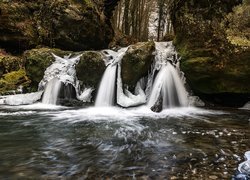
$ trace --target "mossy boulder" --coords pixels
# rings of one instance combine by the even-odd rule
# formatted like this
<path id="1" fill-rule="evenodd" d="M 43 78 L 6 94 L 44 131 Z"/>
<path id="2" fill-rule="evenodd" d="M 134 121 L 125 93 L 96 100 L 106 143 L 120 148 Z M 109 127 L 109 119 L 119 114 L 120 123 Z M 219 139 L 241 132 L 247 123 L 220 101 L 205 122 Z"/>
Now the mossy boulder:
<path id="1" fill-rule="evenodd" d="M 143 77 L 147 75 L 153 62 L 154 57 L 153 53 L 155 50 L 155 46 L 154 42 L 139 42 L 129 47 L 125 55 L 122 60 L 122 79 L 124 84 L 128 85 L 130 89 L 133 89 L 138 81 Z"/>
<path id="2" fill-rule="evenodd" d="M 26 71 L 24 69 L 20 69 L 17 71 L 12 71 L 8 73 L 4 74 L 0 80 L 0 94 L 7 94 L 11 91 L 15 91 L 18 87 L 22 86 L 24 88 L 28 87 L 30 83 L 30 81 L 28 77 L 26 75 Z"/>
<path id="3" fill-rule="evenodd" d="M 102 11 L 104 4 L 103 3 L 96 3 L 92 0 L 86 0 L 80 1 L 74 0 L 32 0 L 30 1 L 0 1 L 0 47 L 7 49 L 9 51 L 21 54 L 23 50 L 31 49 L 39 45 L 46 45 L 46 46 L 58 48 L 66 50 L 73 50 L 77 51 L 89 49 L 98 49 L 107 48 L 110 41 L 112 40 L 114 33 L 109 19 L 107 19 Z"/>
<path id="4" fill-rule="evenodd" d="M 176 36 L 175 34 L 174 43 L 178 52 L 182 56 L 181 67 L 182 71 L 184 72 L 188 83 L 193 91 L 201 97 L 209 97 L 208 100 L 214 101 L 213 95 L 222 104 L 226 105 L 233 102 L 233 98 L 230 102 L 230 96 L 240 97 L 244 97 L 240 104 L 249 100 L 250 86 L 248 82 L 250 78 L 250 65 L 249 60 L 250 54 L 249 37 L 249 15 L 247 15 L 249 8 L 249 4 L 244 3 L 240 0 L 225 1 L 223 0 L 206 0 L 204 1 L 192 0 L 186 1 L 176 1 L 171 5 L 172 9 L 171 17 Z"/>
<path id="5" fill-rule="evenodd" d="M 53 53 L 58 56 L 63 57 L 72 53 L 71 51 L 63 51 L 59 49 L 41 48 L 37 48 L 39 49 L 35 49 L 29 50 L 24 52 L 23 57 L 23 58 L 25 61 L 25 67 L 27 74 L 27 75 L 31 81 L 31 91 L 36 91 L 39 83 L 42 79 L 44 75 L 44 72 L 48 66 L 49 67 L 52 64 L 55 59 L 52 54 Z"/>
<path id="6" fill-rule="evenodd" d="M 93 87 L 97 88 L 99 83 L 106 68 L 105 64 L 103 60 L 103 56 L 100 52 L 94 51 L 84 51 L 82 55 L 79 62 L 76 66 L 76 70 L 77 76 L 81 83 L 81 85 L 86 86 Z"/>

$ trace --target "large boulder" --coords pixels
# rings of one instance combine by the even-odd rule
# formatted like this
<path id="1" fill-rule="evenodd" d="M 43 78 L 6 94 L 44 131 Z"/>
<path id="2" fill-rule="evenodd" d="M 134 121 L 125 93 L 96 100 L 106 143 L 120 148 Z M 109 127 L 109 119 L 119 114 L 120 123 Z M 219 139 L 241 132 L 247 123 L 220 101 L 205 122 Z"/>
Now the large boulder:
<path id="1" fill-rule="evenodd" d="M 181 68 L 184 72 L 188 83 L 194 92 L 201 97 L 206 100 L 225 105 L 241 105 L 250 100 L 250 84 L 246 83 L 250 78 L 250 67 L 249 60 L 250 54 L 249 17 L 248 13 L 250 9 L 248 3 L 242 4 L 240 0 L 233 0 L 229 1 L 221 0 L 204 0 L 206 1 L 191 0 L 187 1 L 177 1 L 172 4 L 172 13 L 171 15 L 176 36 L 174 42 L 178 51 L 182 57 Z"/>
<path id="2" fill-rule="evenodd" d="M 105 64 L 103 60 L 103 56 L 100 52 L 94 51 L 86 51 L 84 52 L 83 52 L 79 62 L 76 66 L 76 70 L 77 76 L 82 85 L 87 87 L 91 87 L 98 88 L 98 85 L 101 80 L 103 74 L 106 68 Z"/>
<path id="3" fill-rule="evenodd" d="M 77 50 L 75 51 L 90 49 L 98 49 L 107 48 L 109 43 L 113 37 L 113 30 L 109 21 L 101 10 L 103 9 L 103 3 L 96 3 L 91 0 L 74 1 L 70 0 L 39 0 L 21 1 L 13 0 L 9 1 L 0 1 L 0 46 L 12 52 L 20 53 L 24 50 L 30 49 L 38 45 L 44 45 L 58 48 L 66 50 Z"/>
<path id="4" fill-rule="evenodd" d="M 133 88 L 137 85 L 136 84 L 142 77 L 147 76 L 153 62 L 154 58 L 153 52 L 155 51 L 155 46 L 154 42 L 140 42 L 130 46 L 127 51 L 122 60 L 122 77 L 123 83 L 129 86 L 130 90 L 135 89 Z"/>

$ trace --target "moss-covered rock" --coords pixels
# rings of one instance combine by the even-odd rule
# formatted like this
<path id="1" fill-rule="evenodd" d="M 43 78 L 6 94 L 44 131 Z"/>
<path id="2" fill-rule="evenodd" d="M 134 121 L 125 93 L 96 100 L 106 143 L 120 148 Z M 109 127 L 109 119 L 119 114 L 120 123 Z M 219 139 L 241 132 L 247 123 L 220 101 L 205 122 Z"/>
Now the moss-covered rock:
<path id="1" fill-rule="evenodd" d="M 29 86 L 30 82 L 30 81 L 26 75 L 26 72 L 24 68 L 24 61 L 21 57 L 13 56 L 8 54 L 3 50 L 1 50 L 0 53 L 0 94 L 6 94 L 10 93 L 10 91 L 14 92 L 19 86 L 21 86 L 25 88 Z"/>
<path id="2" fill-rule="evenodd" d="M 249 15 L 245 12 L 249 9 L 248 4 L 241 4 L 242 1 L 238 0 L 227 1 L 221 0 L 204 0 L 206 1 L 190 0 L 186 1 L 175 1 L 172 5 L 172 15 L 171 15 L 176 36 L 175 35 L 174 43 L 179 53 L 182 57 L 181 68 L 184 72 L 188 83 L 194 92 L 201 96 L 212 97 L 212 95 L 216 95 L 216 99 L 221 97 L 217 94 L 240 95 L 245 94 L 245 101 L 249 101 L 250 86 L 248 82 L 250 78 L 250 65 L 249 60 L 250 54 L 249 37 Z M 226 99 L 225 98 L 219 102 L 223 102 Z"/>
<path id="3" fill-rule="evenodd" d="M 53 53 L 61 57 L 68 55 L 72 53 L 71 51 L 63 51 L 59 49 L 41 48 L 37 49 L 34 49 L 26 51 L 25 52 L 23 55 L 23 57 L 25 61 L 25 67 L 27 74 L 27 75 L 31 81 L 31 91 L 36 91 L 39 83 L 42 79 L 44 75 L 44 71 L 45 71 L 47 67 L 51 65 L 55 59 L 52 55 L 52 53 Z"/>
<path id="4" fill-rule="evenodd" d="M 24 69 L 20 69 L 17 71 L 12 71 L 8 73 L 4 74 L 0 80 L 0 94 L 5 94 L 9 92 L 10 91 L 14 91 L 19 87 L 21 86 L 25 88 L 29 86 L 30 82 L 30 81 L 26 75 L 26 73 Z"/>
<path id="5" fill-rule="evenodd" d="M 130 89 L 133 89 L 138 81 L 143 77 L 147 75 L 153 62 L 154 57 L 153 52 L 155 51 L 155 47 L 154 42 L 141 42 L 130 46 L 122 60 L 122 79 L 124 84 L 129 85 Z"/>
<path id="6" fill-rule="evenodd" d="M 191 58 L 183 62 L 181 67 L 184 72 L 189 84 L 195 92 L 199 93 L 208 94 L 231 93 L 246 93 L 246 94 L 250 92 L 250 84 L 246 83 L 250 78 L 250 64 L 247 62 L 250 60 L 242 58 L 242 54 L 234 58 L 241 58 L 240 61 L 231 61 L 225 64 L 225 65 L 217 63 L 219 62 L 215 59 L 210 57 L 199 57 Z M 248 53 L 248 54 L 250 58 L 250 53 Z"/>
<path id="7" fill-rule="evenodd" d="M 38 45 L 45 45 L 50 47 L 54 47 L 66 50 L 76 50 L 76 51 L 88 49 L 96 49 L 107 48 L 110 41 L 112 40 L 114 33 L 109 19 L 105 18 L 104 13 L 102 12 L 104 4 L 102 3 L 96 3 L 92 0 L 85 0 L 81 1 L 73 0 L 33 0 L 29 1 L 0 1 L 0 46 L 8 50 L 16 53 L 20 53 L 24 50 L 36 47 Z"/>
<path id="8" fill-rule="evenodd" d="M 82 85 L 87 86 L 93 87 L 97 88 L 99 83 L 106 68 L 105 64 L 103 60 L 103 57 L 101 53 L 96 51 L 84 51 L 82 55 L 79 62 L 76 66 L 76 70 L 78 79 L 80 80 Z"/>

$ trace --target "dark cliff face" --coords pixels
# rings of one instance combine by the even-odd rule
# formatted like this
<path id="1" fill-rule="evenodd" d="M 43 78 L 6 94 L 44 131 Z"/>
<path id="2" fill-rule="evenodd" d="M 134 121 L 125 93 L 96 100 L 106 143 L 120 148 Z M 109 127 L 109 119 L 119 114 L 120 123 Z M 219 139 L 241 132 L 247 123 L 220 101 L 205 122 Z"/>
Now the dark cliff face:
<path id="1" fill-rule="evenodd" d="M 104 3 L 95 3 L 91 0 L 85 0 L 81 1 L 73 0 L 40 0 L 18 1 L 11 0 L 13 1 L 0 1 L 0 48 L 2 48 L 12 52 L 19 53 L 25 50 L 41 45 L 58 48 L 66 50 L 72 50 L 76 51 L 90 49 L 100 49 L 107 48 L 114 35 L 113 30 L 109 21 L 105 16 L 103 11 L 104 9 Z"/>
<path id="2" fill-rule="evenodd" d="M 245 82 L 250 81 L 250 65 L 249 61 L 250 53 L 250 23 L 249 25 L 250 16 L 246 14 L 250 13 L 250 5 L 244 2 L 243 5 L 241 0 L 206 0 L 202 1 L 194 0 L 181 1 L 176 1 L 171 5 L 172 9 L 171 15 L 176 36 L 174 42 L 178 51 L 182 57 L 181 66 L 182 71 L 184 71 L 187 81 L 193 91 L 200 96 L 207 100 L 211 100 L 223 104 L 228 104 L 230 97 L 233 97 L 242 99 L 241 104 L 246 101 L 249 101 L 250 88 L 250 84 Z M 233 101 L 231 98 L 231 105 Z"/>

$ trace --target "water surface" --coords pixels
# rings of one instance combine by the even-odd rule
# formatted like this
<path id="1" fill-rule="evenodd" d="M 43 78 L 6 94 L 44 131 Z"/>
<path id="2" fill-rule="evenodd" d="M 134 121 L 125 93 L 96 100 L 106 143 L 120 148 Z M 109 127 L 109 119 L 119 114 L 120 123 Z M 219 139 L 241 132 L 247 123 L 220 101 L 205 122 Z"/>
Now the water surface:
<path id="1" fill-rule="evenodd" d="M 85 178 L 90 179 L 99 178 L 130 179 L 134 178 L 143 179 L 229 179 L 235 174 L 238 164 L 243 161 L 244 152 L 250 150 L 250 111 L 234 109 L 210 109 L 184 108 L 170 109 L 160 113 L 154 113 L 145 108 L 134 109 L 106 108 L 92 108 L 78 109 L 52 106 L 31 105 L 27 106 L 0 106 L 0 179 L 23 179 L 27 178 L 36 179 L 56 179 L 65 178 L 72 179 Z"/>

